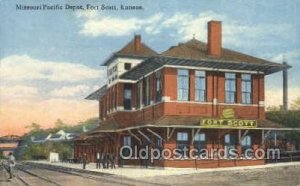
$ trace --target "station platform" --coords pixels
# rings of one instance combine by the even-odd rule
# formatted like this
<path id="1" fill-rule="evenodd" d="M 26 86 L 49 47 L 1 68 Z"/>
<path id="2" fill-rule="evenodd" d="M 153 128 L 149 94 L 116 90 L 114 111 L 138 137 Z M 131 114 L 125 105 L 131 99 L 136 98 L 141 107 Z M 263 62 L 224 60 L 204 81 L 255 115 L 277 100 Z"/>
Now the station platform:
<path id="1" fill-rule="evenodd" d="M 68 163 L 58 162 L 52 163 L 48 161 L 26 161 L 23 163 L 28 163 L 32 165 L 41 166 L 48 166 L 57 169 L 66 169 L 66 168 L 89 173 L 95 173 L 120 176 L 130 178 L 142 178 L 160 176 L 164 176 L 183 175 L 201 173 L 213 172 L 234 171 L 244 170 L 263 169 L 277 167 L 300 166 L 300 162 L 294 162 L 278 163 L 262 165 L 250 166 L 231 167 L 221 168 L 207 168 L 203 169 L 187 168 L 172 168 L 166 167 L 162 168 L 158 167 L 154 167 L 146 168 L 138 166 L 125 166 L 121 168 L 111 169 L 96 169 L 96 163 L 91 163 L 87 164 L 85 170 L 83 170 L 83 165 L 81 164 Z"/>

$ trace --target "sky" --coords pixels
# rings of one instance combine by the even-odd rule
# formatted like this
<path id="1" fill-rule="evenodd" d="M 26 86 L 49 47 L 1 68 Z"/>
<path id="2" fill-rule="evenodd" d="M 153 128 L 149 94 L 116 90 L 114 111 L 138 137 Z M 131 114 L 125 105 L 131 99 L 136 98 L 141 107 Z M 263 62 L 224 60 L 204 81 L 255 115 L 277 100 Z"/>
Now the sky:
<path id="1" fill-rule="evenodd" d="M 24 127 L 34 122 L 45 128 L 51 127 L 58 118 L 69 124 L 73 124 L 98 115 L 97 101 L 84 100 L 84 98 L 105 83 L 106 69 L 101 64 L 114 52 L 118 50 L 131 40 L 135 34 L 142 34 L 142 41 L 158 52 L 163 52 L 171 46 L 194 38 L 207 42 L 207 22 L 211 20 L 222 20 L 223 47 L 235 50 L 279 63 L 284 59 L 293 67 L 289 71 L 289 102 L 300 96 L 300 83 L 299 79 L 300 65 L 300 1 L 264 0 L 245 1 L 241 0 L 205 0 L 199 1 L 195 0 L 145 1 L 138 0 L 116 1 L 108 1 L 96 0 L 92 1 L 68 0 L 49 1 L 25 0 L 20 1 L 8 0 L 0 0 L 0 122 L 1 128 L 0 135 L 11 134 L 21 134 L 27 131 Z M 266 106 L 279 106 L 282 102 L 282 73 L 276 73 L 266 77 Z M 38 6 L 53 6 L 57 5 L 62 6 L 63 10 L 17 10 L 15 5 Z M 86 10 L 86 4 L 97 6 L 116 6 L 118 10 Z M 143 10 L 120 10 L 120 5 L 131 5 L 142 6 Z M 66 5 L 71 6 L 83 6 L 85 10 L 79 10 L 65 9 Z"/>

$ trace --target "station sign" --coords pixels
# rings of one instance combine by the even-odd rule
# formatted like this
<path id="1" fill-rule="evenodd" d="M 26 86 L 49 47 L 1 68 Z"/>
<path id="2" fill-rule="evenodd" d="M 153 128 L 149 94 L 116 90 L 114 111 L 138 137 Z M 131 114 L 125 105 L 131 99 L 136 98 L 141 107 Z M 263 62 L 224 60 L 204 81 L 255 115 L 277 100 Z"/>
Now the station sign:
<path id="1" fill-rule="evenodd" d="M 255 120 L 250 120 L 232 119 L 201 119 L 200 122 L 200 126 L 204 128 L 256 128 L 257 126 L 257 121 Z"/>

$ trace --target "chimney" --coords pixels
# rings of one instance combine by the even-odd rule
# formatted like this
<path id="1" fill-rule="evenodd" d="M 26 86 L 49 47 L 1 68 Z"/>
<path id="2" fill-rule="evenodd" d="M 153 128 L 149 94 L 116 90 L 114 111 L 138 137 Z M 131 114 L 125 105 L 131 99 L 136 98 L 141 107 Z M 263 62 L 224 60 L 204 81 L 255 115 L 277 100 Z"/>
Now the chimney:
<path id="1" fill-rule="evenodd" d="M 221 55 L 222 45 L 222 29 L 221 22 L 219 21 L 213 21 L 213 20 L 208 22 L 208 32 L 207 51 L 208 55 L 215 56 L 217 57 Z"/>
<path id="2" fill-rule="evenodd" d="M 135 35 L 134 38 L 134 50 L 137 51 L 135 52 L 140 51 L 141 47 L 141 35 Z"/>

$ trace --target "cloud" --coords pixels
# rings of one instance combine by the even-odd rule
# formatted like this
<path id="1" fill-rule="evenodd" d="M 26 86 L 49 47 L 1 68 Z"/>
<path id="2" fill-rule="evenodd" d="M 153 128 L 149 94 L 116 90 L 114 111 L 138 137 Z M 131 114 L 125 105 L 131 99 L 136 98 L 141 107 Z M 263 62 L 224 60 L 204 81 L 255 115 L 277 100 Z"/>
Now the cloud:
<path id="1" fill-rule="evenodd" d="M 4 58 L 0 60 L 1 67 L 0 72 L 0 79 L 15 81 L 34 80 L 45 80 L 55 82 L 74 82 L 86 80 L 91 79 L 95 79 L 105 75 L 105 72 L 103 71 L 93 69 L 81 64 L 70 63 L 64 62 L 44 61 L 32 58 L 26 55 L 15 55 L 9 56 Z"/>
<path id="2" fill-rule="evenodd" d="M 40 124 L 44 127 L 51 127 L 56 119 L 60 118 L 69 123 L 73 123 L 97 116 L 98 109 L 97 102 L 84 100 L 85 97 L 96 89 L 101 82 L 101 80 L 106 75 L 105 70 L 96 70 L 81 64 L 77 64 L 64 62 L 46 61 L 35 59 L 26 55 L 14 55 L 0 59 L 0 67 L 0 122 L 2 127 L 0 131 L 0 136 L 6 134 L 20 134 L 26 131 L 24 127 L 32 122 L 36 122 Z"/>
<path id="3" fill-rule="evenodd" d="M 73 99 L 69 100 L 63 99 L 49 99 L 47 100 L 35 101 L 35 102 L 28 100 L 9 100 L 9 102 L 1 103 L 0 112 L 0 120 L 1 126 L 0 135 L 17 134 L 21 134 L 25 132 L 25 126 L 30 124 L 33 122 L 40 124 L 44 128 L 53 127 L 54 123 L 58 118 L 62 119 L 66 123 L 71 124 L 75 124 L 79 122 L 93 117 L 97 117 L 98 113 L 97 101 L 77 100 Z"/>
<path id="4" fill-rule="evenodd" d="M 279 54 L 271 58 L 271 61 L 277 62 L 281 63 L 283 60 L 283 59 L 288 61 L 286 62 L 293 62 L 291 63 L 297 62 L 297 64 L 300 58 L 300 49 L 296 49 L 294 50 L 282 53 Z"/>
<path id="5" fill-rule="evenodd" d="M 207 12 L 202 12 L 195 16 L 191 14 L 185 13 L 177 13 L 170 17 L 166 19 L 162 22 L 165 28 L 171 28 L 176 30 L 177 34 L 182 40 L 186 40 L 190 39 L 194 36 L 198 39 L 203 41 L 207 41 L 207 22 L 214 20 L 218 20 L 222 21 L 222 36 L 224 44 L 227 44 L 233 46 L 257 46 L 261 38 L 272 37 L 288 39 L 293 37 L 286 33 L 296 34 L 290 30 L 292 30 L 292 26 L 284 23 L 280 24 L 264 24 L 246 25 L 232 19 L 225 15 L 216 13 L 213 11 L 205 11 Z M 263 41 L 261 44 L 265 44 Z"/>
<path id="6" fill-rule="evenodd" d="M 156 14 L 146 19 L 141 19 L 133 17 L 129 18 L 124 18 L 108 16 L 104 17 L 97 16 L 92 13 L 92 15 L 87 15 L 80 13 L 76 15 L 78 16 L 77 17 L 86 19 L 79 33 L 84 35 L 93 37 L 102 36 L 122 36 L 131 34 L 136 31 L 138 30 L 145 29 L 146 32 L 150 34 L 151 33 L 155 34 L 159 33 L 159 29 L 156 29 L 156 24 L 160 21 L 162 17 L 161 13 Z"/>
<path id="7" fill-rule="evenodd" d="M 282 88 L 269 88 L 271 89 L 266 89 L 265 93 L 265 97 L 266 107 L 271 106 L 278 106 L 283 105 L 283 92 Z M 292 87 L 288 89 L 288 103 L 289 105 L 299 97 L 300 87 Z"/>
<path id="8" fill-rule="evenodd" d="M 14 99 L 23 98 L 21 99 L 28 98 L 32 98 L 39 95 L 39 92 L 37 88 L 35 87 L 26 86 L 22 85 L 16 85 L 14 86 L 0 86 L 0 100 L 10 99 Z"/>
<path id="9" fill-rule="evenodd" d="M 85 85 L 79 85 L 75 86 L 65 86 L 61 88 L 57 89 L 55 89 L 52 91 L 50 93 L 51 96 L 60 97 L 72 97 L 80 95 L 81 96 L 87 95 L 90 92 L 88 91 L 92 91 L 89 86 Z"/>

